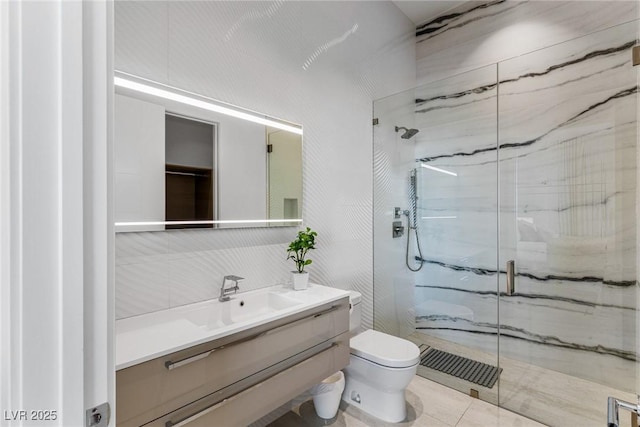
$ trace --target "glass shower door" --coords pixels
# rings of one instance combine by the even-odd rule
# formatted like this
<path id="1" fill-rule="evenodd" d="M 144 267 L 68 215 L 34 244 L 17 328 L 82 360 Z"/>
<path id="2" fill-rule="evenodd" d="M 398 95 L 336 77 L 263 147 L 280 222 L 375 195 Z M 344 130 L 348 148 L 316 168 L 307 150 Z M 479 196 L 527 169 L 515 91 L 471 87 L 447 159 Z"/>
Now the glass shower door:
<path id="1" fill-rule="evenodd" d="M 421 130 L 415 137 L 415 162 L 412 167 L 417 168 L 417 230 L 424 262 L 421 270 L 412 274 L 414 289 L 415 339 L 425 350 L 418 372 L 422 376 L 493 403 L 498 403 L 497 308 L 498 262 L 497 217 L 497 98 L 496 65 L 491 65 L 416 88 L 412 126 Z M 409 261 L 413 268 L 418 266 L 418 249 L 412 240 Z"/>
<path id="2" fill-rule="evenodd" d="M 498 64 L 500 267 L 499 332 L 500 406 L 550 425 L 606 425 L 607 397 L 611 396 L 637 403 L 638 289 L 638 68 L 631 65 L 631 48 L 638 38 L 638 25 L 636 21 L 509 60 Z M 629 413 L 621 415 L 622 425 L 629 425 Z"/>

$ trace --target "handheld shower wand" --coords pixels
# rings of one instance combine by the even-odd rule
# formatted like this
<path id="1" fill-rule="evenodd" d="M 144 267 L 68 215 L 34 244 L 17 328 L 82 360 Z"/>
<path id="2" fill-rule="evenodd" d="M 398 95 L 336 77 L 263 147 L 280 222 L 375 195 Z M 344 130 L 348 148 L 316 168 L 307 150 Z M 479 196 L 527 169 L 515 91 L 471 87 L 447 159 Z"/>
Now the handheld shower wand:
<path id="1" fill-rule="evenodd" d="M 407 228 L 408 228 L 406 245 L 405 260 L 406 265 L 409 270 L 415 272 L 420 271 L 424 264 L 424 260 L 422 255 L 418 233 L 417 218 L 417 201 L 418 197 L 417 186 L 417 171 L 415 168 L 410 171 L 410 185 L 409 190 L 410 206 L 410 210 L 403 211 L 403 214 L 407 216 Z M 409 262 L 409 251 L 411 230 L 415 231 L 414 232 L 418 254 L 420 260 L 417 268 L 412 267 Z"/>

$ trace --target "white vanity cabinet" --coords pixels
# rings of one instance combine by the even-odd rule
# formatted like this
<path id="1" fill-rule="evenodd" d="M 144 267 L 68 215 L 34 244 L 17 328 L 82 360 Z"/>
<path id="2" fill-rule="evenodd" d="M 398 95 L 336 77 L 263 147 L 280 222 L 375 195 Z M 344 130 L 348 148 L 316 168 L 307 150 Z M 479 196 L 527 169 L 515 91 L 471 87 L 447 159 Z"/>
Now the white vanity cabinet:
<path id="1" fill-rule="evenodd" d="M 223 337 L 119 370 L 116 374 L 116 418 L 118 426 L 129 427 L 146 425 L 167 427 L 184 426 L 245 426 L 295 397 L 311 386 L 347 365 L 349 357 L 349 302 L 347 296 L 337 300 L 275 320 Z"/>

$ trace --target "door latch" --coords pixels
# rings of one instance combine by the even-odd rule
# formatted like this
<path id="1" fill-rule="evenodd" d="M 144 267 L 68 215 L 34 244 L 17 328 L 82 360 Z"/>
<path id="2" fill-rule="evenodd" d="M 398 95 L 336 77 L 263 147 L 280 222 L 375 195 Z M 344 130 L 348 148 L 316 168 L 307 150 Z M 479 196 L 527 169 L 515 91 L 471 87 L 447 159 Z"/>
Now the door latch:
<path id="1" fill-rule="evenodd" d="M 104 402 L 106 403 L 101 404 L 96 407 L 92 408 L 86 410 L 86 418 L 85 427 L 107 427 L 109 423 L 110 415 L 110 406 L 108 402 Z"/>

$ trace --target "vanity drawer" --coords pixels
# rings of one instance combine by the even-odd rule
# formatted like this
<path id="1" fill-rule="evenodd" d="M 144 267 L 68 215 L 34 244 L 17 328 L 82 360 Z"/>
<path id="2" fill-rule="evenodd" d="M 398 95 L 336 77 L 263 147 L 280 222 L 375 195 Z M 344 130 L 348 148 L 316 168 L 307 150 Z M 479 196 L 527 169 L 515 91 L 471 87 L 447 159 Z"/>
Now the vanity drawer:
<path id="1" fill-rule="evenodd" d="M 314 349 L 314 355 L 249 387 L 223 399 L 216 396 L 209 396 L 199 401 L 171 413 L 147 425 L 150 427 L 178 427 L 246 426 L 279 407 L 302 393 L 312 385 L 317 383 L 346 366 L 349 359 L 349 344 L 348 333 L 324 345 L 324 349 Z"/>
<path id="2" fill-rule="evenodd" d="M 122 427 L 139 426 L 211 394 L 303 352 L 347 332 L 349 327 L 348 308 L 348 297 L 343 299 L 241 332 L 121 370 L 116 373 L 116 392 L 117 424 Z"/>

